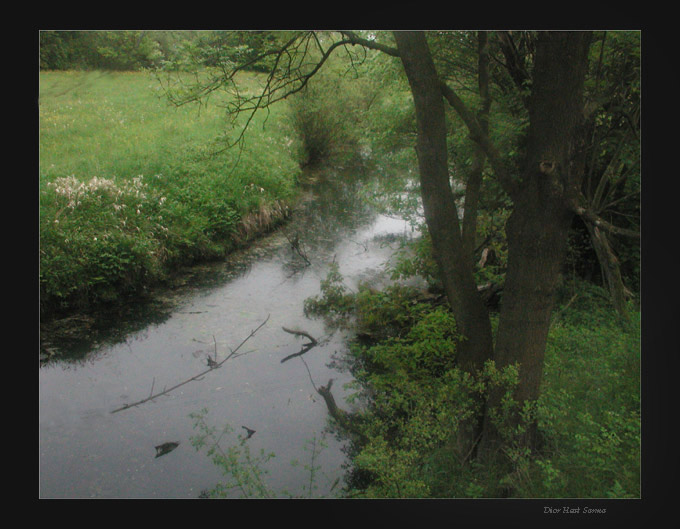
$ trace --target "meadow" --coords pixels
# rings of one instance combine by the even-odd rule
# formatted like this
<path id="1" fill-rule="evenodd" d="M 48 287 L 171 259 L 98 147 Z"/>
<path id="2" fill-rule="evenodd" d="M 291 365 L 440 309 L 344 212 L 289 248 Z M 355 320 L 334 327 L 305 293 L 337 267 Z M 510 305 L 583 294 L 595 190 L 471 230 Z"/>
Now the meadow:
<path id="1" fill-rule="evenodd" d="M 82 309 L 136 295 L 153 283 L 167 278 L 177 267 L 200 260 L 218 258 L 283 220 L 295 195 L 300 169 L 296 147 L 298 142 L 284 104 L 271 109 L 269 113 L 254 116 L 242 145 L 226 150 L 224 141 L 238 134 L 243 121 L 231 126 L 225 112 L 226 95 L 215 95 L 207 105 L 175 107 L 168 102 L 158 80 L 148 72 L 40 72 L 39 113 L 40 304 L 43 317 L 65 310 Z M 239 78 L 239 86 L 243 91 L 257 90 L 259 76 L 250 73 Z"/>

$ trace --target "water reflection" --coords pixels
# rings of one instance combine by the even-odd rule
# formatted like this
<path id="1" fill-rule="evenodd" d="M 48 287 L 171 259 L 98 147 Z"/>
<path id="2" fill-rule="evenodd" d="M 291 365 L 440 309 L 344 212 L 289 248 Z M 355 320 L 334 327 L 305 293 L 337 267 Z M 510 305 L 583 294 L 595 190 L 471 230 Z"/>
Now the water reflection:
<path id="1" fill-rule="evenodd" d="M 41 326 L 41 363 L 57 360 L 76 363 L 96 354 L 101 348 L 127 341 L 130 336 L 146 328 L 164 323 L 188 295 L 211 289 L 230 281 L 247 276 L 253 264 L 277 256 L 288 278 L 305 270 L 310 264 L 310 254 L 316 263 L 332 260 L 334 248 L 359 227 L 368 224 L 377 214 L 361 197 L 360 191 L 369 176 L 357 169 L 341 171 L 329 169 L 324 172 L 308 175 L 303 188 L 306 194 L 289 222 L 276 233 L 265 237 L 243 250 L 236 251 L 220 263 L 205 263 L 188 267 L 166 288 L 158 287 L 151 298 L 100 310 L 88 315 L 77 315 L 46 323 Z M 299 241 L 300 251 L 284 251 L 293 239 Z M 300 257 L 307 254 L 307 260 Z"/>
<path id="2" fill-rule="evenodd" d="M 190 445 L 194 432 L 190 415 L 207 408 L 206 422 L 219 427 L 229 424 L 258 432 L 247 439 L 251 449 L 277 453 L 267 466 L 271 489 L 297 491 L 308 479 L 304 447 L 312 439 L 317 439 L 327 423 L 327 411 L 309 380 L 320 386 L 334 377 L 334 394 L 339 405 L 348 408 L 342 386 L 351 380 L 348 373 L 336 371 L 346 348 L 346 334 L 329 334 L 322 322 L 304 318 L 303 300 L 319 293 L 319 284 L 334 259 L 350 284 L 370 277 L 379 282 L 381 267 L 392 253 L 388 237 L 409 231 L 405 221 L 378 215 L 360 199 L 366 176 L 354 173 L 316 175 L 293 218 L 284 228 L 224 261 L 193 267 L 173 291 L 159 292 L 154 299 L 114 314 L 100 314 L 85 323 L 83 335 L 49 336 L 51 346 L 63 348 L 64 357 L 55 357 L 40 370 L 40 488 L 42 497 L 193 498 L 225 479 L 209 459 Z M 143 398 L 205 370 L 208 355 L 219 363 L 264 319 L 271 318 L 246 346 L 246 356 L 232 359 L 196 381 L 142 405 L 113 414 L 111 410 Z M 315 495 L 330 496 L 343 472 L 342 441 L 326 438 L 327 448 L 316 458 L 326 477 Z M 321 342 L 301 360 L 297 357 L 281 364 L 281 360 L 300 350 L 300 339 L 283 331 L 300 326 Z M 169 442 L 178 444 L 156 459 L 157 447 Z M 307 260 L 290 244 L 295 236 Z M 294 471 L 289 463 L 294 458 L 304 463 Z"/>

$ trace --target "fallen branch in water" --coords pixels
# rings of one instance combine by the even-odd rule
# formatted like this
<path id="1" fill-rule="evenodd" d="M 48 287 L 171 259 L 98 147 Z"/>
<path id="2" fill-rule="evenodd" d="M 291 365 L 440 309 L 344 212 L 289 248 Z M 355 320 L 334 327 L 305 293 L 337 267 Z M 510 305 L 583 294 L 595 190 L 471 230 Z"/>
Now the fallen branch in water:
<path id="1" fill-rule="evenodd" d="M 319 342 L 318 341 L 305 331 L 295 330 L 289 329 L 285 327 L 282 327 L 282 330 L 290 334 L 296 335 L 303 336 L 307 338 L 315 345 Z"/>
<path id="2" fill-rule="evenodd" d="M 316 386 L 308 366 L 304 358 L 300 358 L 307 371 L 312 386 L 317 393 L 323 398 L 329 413 L 340 427 L 350 434 L 356 435 L 363 442 L 367 442 L 366 436 L 356 427 L 352 424 L 350 414 L 344 410 L 338 407 L 332 394 L 331 389 L 333 382 L 332 377 L 328 382 L 326 386 Z M 290 334 L 307 337 L 311 343 L 304 344 L 301 350 L 282 359 L 281 363 L 295 357 L 301 356 L 312 348 L 318 345 L 318 341 L 306 332 L 297 330 L 293 330 L 282 327 L 284 331 Z"/>
<path id="3" fill-rule="evenodd" d="M 293 330 L 283 327 L 281 328 L 287 333 L 291 334 L 305 337 L 310 340 L 310 343 L 304 344 L 301 350 L 286 357 L 281 360 L 281 364 L 292 358 L 303 355 L 318 344 L 317 340 L 305 331 Z"/>
<path id="4" fill-rule="evenodd" d="M 208 369 L 186 380 L 156 394 L 153 394 L 153 382 L 152 385 L 152 393 L 146 398 L 130 404 L 126 404 L 110 412 L 110 413 L 114 413 L 133 407 L 137 406 L 163 395 L 167 394 L 176 389 L 192 381 L 199 379 L 206 374 L 213 370 L 218 368 L 231 358 L 241 356 L 247 353 L 236 354 L 240 348 L 262 328 L 269 319 L 270 315 L 268 315 L 266 319 L 256 328 L 234 349 L 230 353 L 226 358 L 219 362 L 213 362 Z"/>
<path id="5" fill-rule="evenodd" d="M 296 233 L 291 238 L 288 234 L 284 234 L 290 244 L 292 250 L 296 252 L 305 262 L 307 267 L 311 265 L 311 263 L 306 254 L 300 245 L 299 235 Z"/>
<path id="6" fill-rule="evenodd" d="M 349 433 L 357 436 L 364 442 L 368 441 L 366 437 L 358 428 L 352 424 L 350 414 L 337 406 L 334 397 L 331 392 L 331 387 L 334 379 L 330 378 L 326 386 L 315 387 L 318 394 L 322 396 L 326 404 L 329 413 L 335 420 L 339 426 Z"/>

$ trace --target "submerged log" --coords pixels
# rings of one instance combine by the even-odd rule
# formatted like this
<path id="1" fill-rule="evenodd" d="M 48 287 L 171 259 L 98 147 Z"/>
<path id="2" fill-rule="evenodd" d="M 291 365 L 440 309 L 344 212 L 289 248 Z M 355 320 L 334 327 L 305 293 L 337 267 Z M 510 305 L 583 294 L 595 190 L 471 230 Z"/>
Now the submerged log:
<path id="1" fill-rule="evenodd" d="M 329 413 L 341 428 L 343 428 L 347 433 L 356 435 L 364 442 L 368 441 L 363 433 L 357 429 L 355 425 L 352 423 L 350 414 L 337 406 L 333 395 L 331 392 L 331 388 L 334 380 L 330 378 L 326 386 L 321 386 L 316 389 L 317 393 L 322 396 L 326 404 Z"/>

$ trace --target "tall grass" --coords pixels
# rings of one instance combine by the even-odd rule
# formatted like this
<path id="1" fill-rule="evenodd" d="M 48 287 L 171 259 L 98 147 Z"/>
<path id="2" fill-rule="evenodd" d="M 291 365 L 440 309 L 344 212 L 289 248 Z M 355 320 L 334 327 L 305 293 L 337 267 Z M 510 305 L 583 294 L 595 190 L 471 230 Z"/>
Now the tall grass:
<path id="1" fill-rule="evenodd" d="M 229 133 L 219 95 L 201 108 L 169 106 L 156 79 L 147 73 L 72 72 L 44 72 L 40 74 L 39 124 L 40 167 L 39 182 L 40 214 L 40 277 L 41 311 L 44 315 L 59 309 L 83 308 L 98 303 L 116 300 L 166 276 L 176 265 L 221 256 L 259 230 L 268 228 L 286 214 L 288 200 L 293 198 L 300 166 L 291 147 L 295 137 L 282 105 L 271 109 L 269 114 L 255 116 L 241 150 L 233 149 L 216 154 L 223 146 L 218 139 Z M 257 86 L 258 76 L 246 75 L 240 80 L 245 91 Z"/>

